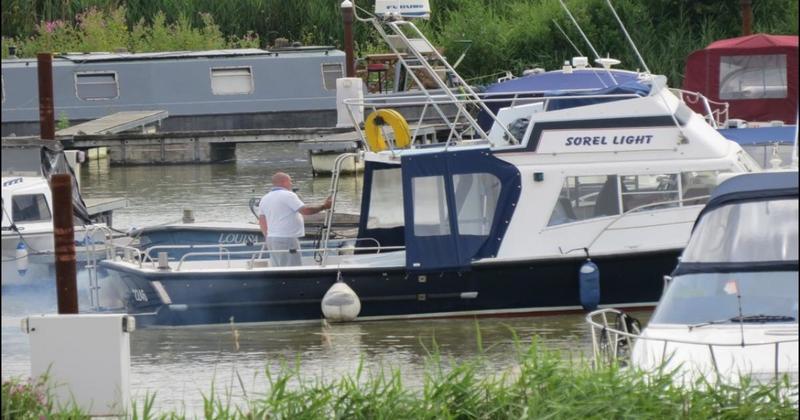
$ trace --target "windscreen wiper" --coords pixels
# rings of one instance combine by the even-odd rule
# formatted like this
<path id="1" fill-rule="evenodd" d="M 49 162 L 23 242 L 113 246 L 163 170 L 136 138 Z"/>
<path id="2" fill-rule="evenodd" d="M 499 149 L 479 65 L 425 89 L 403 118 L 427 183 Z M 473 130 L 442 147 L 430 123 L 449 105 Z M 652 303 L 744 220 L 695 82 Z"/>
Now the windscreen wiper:
<path id="1" fill-rule="evenodd" d="M 780 315 L 773 315 L 757 314 L 759 315 L 738 316 L 731 318 L 730 321 L 735 322 L 759 323 L 772 322 L 782 322 L 793 321 L 796 319 L 792 316 Z"/>
<path id="2" fill-rule="evenodd" d="M 794 317 L 783 315 L 772 315 L 758 314 L 760 315 L 736 316 L 722 320 L 715 320 L 694 324 L 688 326 L 689 330 L 710 325 L 729 323 L 735 322 L 752 323 L 781 322 L 795 321 Z"/>

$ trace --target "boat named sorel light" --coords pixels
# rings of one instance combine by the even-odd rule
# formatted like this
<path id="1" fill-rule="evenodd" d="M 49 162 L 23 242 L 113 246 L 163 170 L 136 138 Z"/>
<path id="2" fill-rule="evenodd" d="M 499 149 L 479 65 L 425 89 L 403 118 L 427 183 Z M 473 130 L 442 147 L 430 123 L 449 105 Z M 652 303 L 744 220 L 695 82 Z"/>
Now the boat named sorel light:
<path id="1" fill-rule="evenodd" d="M 450 80 L 462 85 L 464 93 L 429 94 L 412 70 L 409 75 L 421 86 L 418 102 L 406 100 L 397 106 L 421 106 L 446 118 L 440 107 L 444 104 L 457 107 L 456 120 L 447 120 L 451 136 L 444 144 L 403 147 L 384 141 L 382 129 L 404 130 L 404 121 L 394 121 L 391 112 L 383 112 L 385 126 L 367 128 L 364 181 L 358 243 L 352 255 L 332 254 L 323 235 L 318 259 L 304 258 L 302 267 L 272 267 L 255 253 L 246 259 L 227 258 L 236 250 L 222 250 L 216 260 L 195 258 L 190 252 L 176 262 L 128 251 L 126 259 L 118 255 L 99 263 L 112 275 L 100 284 L 104 310 L 124 310 L 137 316 L 139 325 L 175 325 L 231 322 L 276 322 L 320 320 L 322 298 L 336 282 L 346 283 L 361 302 L 357 320 L 537 313 L 592 309 L 600 305 L 631 307 L 656 305 L 662 291 L 662 276 L 670 272 L 689 237 L 692 225 L 721 173 L 748 172 L 759 169 L 737 144 L 727 140 L 665 87 L 665 77 L 614 70 L 634 79 L 614 93 L 581 92 L 569 95 L 541 91 L 493 111 L 487 104 L 494 99 L 478 96 L 439 55 Z M 408 57 L 422 56 L 420 46 L 432 47 L 412 23 L 395 17 L 365 19 L 396 45 L 403 44 Z M 393 106 L 368 100 L 345 101 L 352 108 L 379 109 Z M 427 63 L 412 69 L 425 72 L 439 83 L 445 83 Z M 478 111 L 490 117 L 492 127 L 485 131 L 477 121 Z M 580 70 L 608 77 L 608 69 L 585 68 Z M 403 55 L 398 54 L 400 65 L 407 65 Z"/>

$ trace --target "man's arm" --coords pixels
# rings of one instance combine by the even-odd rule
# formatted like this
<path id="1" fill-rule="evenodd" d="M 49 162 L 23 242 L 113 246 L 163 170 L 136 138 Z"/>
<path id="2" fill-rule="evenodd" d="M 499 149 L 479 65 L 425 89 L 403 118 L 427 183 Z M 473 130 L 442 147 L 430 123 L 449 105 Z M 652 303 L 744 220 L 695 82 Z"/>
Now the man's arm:
<path id="1" fill-rule="evenodd" d="M 266 218 L 263 214 L 261 215 L 260 215 L 258 219 L 260 228 L 262 233 L 264 237 L 266 241 L 268 228 Z"/>
<path id="2" fill-rule="evenodd" d="M 332 200 L 329 196 L 324 203 L 320 205 L 316 206 L 309 206 L 305 205 L 298 209 L 299 213 L 306 216 L 315 214 L 327 209 L 331 209 Z"/>

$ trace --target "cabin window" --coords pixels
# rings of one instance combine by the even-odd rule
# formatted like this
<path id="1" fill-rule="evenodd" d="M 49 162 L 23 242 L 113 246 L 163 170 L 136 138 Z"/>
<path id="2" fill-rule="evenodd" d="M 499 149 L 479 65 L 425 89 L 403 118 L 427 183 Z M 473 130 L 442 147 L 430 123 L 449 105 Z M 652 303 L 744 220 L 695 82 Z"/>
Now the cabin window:
<path id="1" fill-rule="evenodd" d="M 548 224 L 552 226 L 600 217 L 615 215 L 619 214 L 618 177 L 611 174 L 611 176 L 589 176 L 567 177 L 565 181 Z"/>
<path id="2" fill-rule="evenodd" d="M 719 98 L 724 100 L 774 98 L 785 98 L 787 94 L 787 74 L 786 55 L 782 54 L 756 55 L 722 56 L 720 63 L 720 87 Z"/>
<path id="3" fill-rule="evenodd" d="M 443 176 L 428 176 L 426 177 L 416 177 L 412 179 L 412 194 L 414 206 L 413 214 L 414 222 L 414 236 L 439 236 L 450 235 L 450 228 L 444 178 Z"/>
<path id="4" fill-rule="evenodd" d="M 675 207 L 679 206 L 679 187 L 677 174 L 660 174 L 656 175 L 629 175 L 620 177 L 621 197 L 623 212 L 633 211 L 647 211 L 664 208 Z"/>
<path id="5" fill-rule="evenodd" d="M 682 193 L 683 205 L 698 205 L 705 204 L 708 200 L 712 190 L 717 186 L 719 171 L 693 171 L 691 172 L 685 172 L 681 174 Z"/>
<path id="6" fill-rule="evenodd" d="M 372 174 L 372 180 L 370 192 L 369 213 L 367 224 L 367 229 L 382 228 L 391 228 L 404 226 L 403 199 L 401 172 L 400 168 L 374 170 Z"/>
<path id="7" fill-rule="evenodd" d="M 4 76 L 0 75 L 0 91 L 2 91 L 2 103 L 6 102 L 5 101 L 5 97 L 4 82 Z"/>
<path id="8" fill-rule="evenodd" d="M 325 90 L 336 90 L 336 79 L 344 77 L 343 66 L 341 63 L 323 63 L 322 67 L 323 85 Z"/>
<path id="9" fill-rule="evenodd" d="M 27 222 L 49 221 L 51 217 L 50 211 L 44 194 L 29 194 L 25 195 L 14 195 L 12 199 L 12 216 L 14 223 Z"/>
<path id="10" fill-rule="evenodd" d="M 460 235 L 474 235 L 485 236 L 489 235 L 502 186 L 500 181 L 496 176 L 486 173 L 454 174 L 453 179 L 458 230 Z"/>
<path id="11" fill-rule="evenodd" d="M 213 95 L 227 95 L 250 94 L 254 91 L 253 87 L 252 72 L 250 67 L 228 67 L 224 68 L 211 68 L 211 87 Z"/>
<path id="12" fill-rule="evenodd" d="M 116 72 L 92 72 L 90 73 L 78 73 L 75 75 L 76 93 L 77 97 L 83 100 L 105 100 L 114 99 L 119 96 L 119 90 Z"/>

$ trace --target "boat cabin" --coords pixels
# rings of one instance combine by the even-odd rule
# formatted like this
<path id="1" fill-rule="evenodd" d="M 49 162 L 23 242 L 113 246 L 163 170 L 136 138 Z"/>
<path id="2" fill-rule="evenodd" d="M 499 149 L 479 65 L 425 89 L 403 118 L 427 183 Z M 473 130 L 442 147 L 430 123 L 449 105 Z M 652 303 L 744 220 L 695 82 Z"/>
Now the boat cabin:
<path id="1" fill-rule="evenodd" d="M 787 124 L 795 124 L 798 106 L 798 36 L 756 34 L 741 37 L 716 41 L 701 50 L 696 51 L 689 55 L 684 74 L 683 89 L 687 91 L 698 92 L 715 102 L 727 102 L 729 106 L 729 117 L 749 121 L 760 121 L 765 122 L 777 120 Z M 704 112 L 704 105 L 700 100 L 689 105 L 697 112 Z"/>

